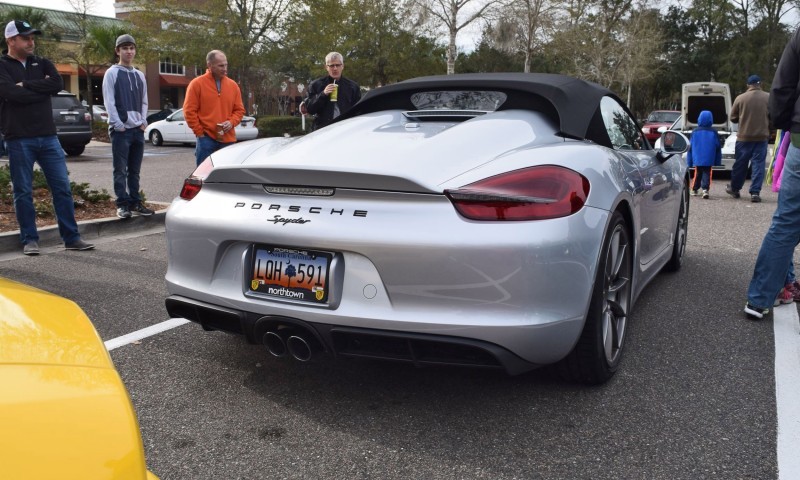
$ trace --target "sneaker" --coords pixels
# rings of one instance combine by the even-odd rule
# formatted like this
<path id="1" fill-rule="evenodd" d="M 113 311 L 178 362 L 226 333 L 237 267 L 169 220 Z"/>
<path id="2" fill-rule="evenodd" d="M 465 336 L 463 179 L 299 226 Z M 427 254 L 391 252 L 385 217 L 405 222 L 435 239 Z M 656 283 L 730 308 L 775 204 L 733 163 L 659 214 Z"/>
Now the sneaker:
<path id="1" fill-rule="evenodd" d="M 130 209 L 130 213 L 135 214 L 133 215 L 149 216 L 153 215 L 155 213 L 154 210 L 149 209 L 140 203 Z"/>
<path id="2" fill-rule="evenodd" d="M 739 191 L 734 191 L 729 184 L 726 185 L 726 189 L 725 191 L 734 198 L 740 198 L 740 194 Z"/>
<path id="3" fill-rule="evenodd" d="M 759 308 L 753 306 L 748 302 L 744 309 L 744 313 L 752 320 L 758 320 L 762 319 L 769 314 L 769 308 Z"/>
<path id="4" fill-rule="evenodd" d="M 794 299 L 793 298 L 792 293 L 784 288 L 782 288 L 775 300 L 773 307 L 774 306 L 778 306 L 784 304 L 788 304 L 793 303 Z"/>
<path id="5" fill-rule="evenodd" d="M 117 208 L 117 212 L 116 213 L 118 217 L 122 219 L 126 219 L 131 218 L 132 215 L 131 212 L 127 206 L 122 206 Z"/>
<path id="6" fill-rule="evenodd" d="M 24 255 L 33 256 L 39 255 L 39 246 L 37 241 L 31 240 L 24 244 L 23 251 Z"/>
<path id="7" fill-rule="evenodd" d="M 758 194 L 751 194 L 751 202 L 754 203 L 759 203 L 762 201 L 760 195 Z"/>
<path id="8" fill-rule="evenodd" d="M 697 196 L 698 194 L 698 190 L 691 190 L 690 195 L 693 196 Z"/>
<path id="9" fill-rule="evenodd" d="M 96 247 L 92 244 L 91 244 L 79 239 L 79 240 L 66 244 L 65 247 L 66 250 L 90 250 Z"/>
<path id="10" fill-rule="evenodd" d="M 785 284 L 784 289 L 789 292 L 790 292 L 795 302 L 800 302 L 800 283 L 796 282 Z"/>
<path id="11" fill-rule="evenodd" d="M 709 191 L 704 189 L 702 193 L 702 198 L 705 199 L 709 199 Z"/>
<path id="12" fill-rule="evenodd" d="M 796 282 L 790 283 L 785 285 L 784 289 L 790 292 L 795 302 L 800 302 L 800 283 Z"/>

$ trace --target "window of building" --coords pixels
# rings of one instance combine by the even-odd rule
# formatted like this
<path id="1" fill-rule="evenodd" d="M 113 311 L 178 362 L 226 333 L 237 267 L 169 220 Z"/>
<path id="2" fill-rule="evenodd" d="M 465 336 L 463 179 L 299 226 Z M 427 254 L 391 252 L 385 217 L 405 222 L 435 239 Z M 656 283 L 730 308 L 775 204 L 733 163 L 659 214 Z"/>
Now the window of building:
<path id="1" fill-rule="evenodd" d="M 172 62 L 170 58 L 165 58 L 159 62 L 159 74 L 179 75 L 183 76 L 185 73 L 185 67 L 181 64 L 176 63 Z"/>

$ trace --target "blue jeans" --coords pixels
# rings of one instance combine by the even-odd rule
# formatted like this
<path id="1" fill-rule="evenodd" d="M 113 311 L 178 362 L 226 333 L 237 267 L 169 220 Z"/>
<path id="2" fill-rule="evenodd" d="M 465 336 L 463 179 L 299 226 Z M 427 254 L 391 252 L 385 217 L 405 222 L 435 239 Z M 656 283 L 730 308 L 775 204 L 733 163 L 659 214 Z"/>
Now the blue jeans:
<path id="1" fill-rule="evenodd" d="M 702 188 L 704 190 L 709 190 L 711 181 L 711 171 L 712 167 L 699 167 L 695 166 L 695 172 L 692 181 L 692 190 L 696 191 Z"/>
<path id="2" fill-rule="evenodd" d="M 203 136 L 197 138 L 196 149 L 196 163 L 198 166 L 212 153 L 230 144 L 219 142 L 212 138 L 204 134 Z"/>
<path id="3" fill-rule="evenodd" d="M 35 222 L 36 218 L 32 194 L 32 186 L 34 163 L 38 163 L 46 178 L 52 197 L 60 235 L 65 244 L 79 240 L 80 236 L 74 213 L 74 204 L 63 150 L 56 135 L 6 140 L 9 156 L 9 162 L 13 187 L 15 213 L 20 229 L 21 242 L 25 244 L 30 241 L 38 242 L 39 238 Z"/>
<path id="4" fill-rule="evenodd" d="M 762 141 L 757 142 L 749 141 L 737 141 L 735 145 L 735 160 L 731 174 L 731 189 L 736 192 L 740 191 L 744 184 L 749 162 L 751 166 L 751 184 L 749 190 L 749 194 L 760 194 L 763 183 L 768 141 Z"/>
<path id="5" fill-rule="evenodd" d="M 110 133 L 113 159 L 113 181 L 116 198 L 116 205 L 120 207 L 125 206 L 134 207 L 142 201 L 139 194 L 140 186 L 140 172 L 143 158 L 144 144 L 144 133 L 139 127 L 120 132 L 113 129 Z"/>
<path id="6" fill-rule="evenodd" d="M 790 144 L 787 154 L 781 179 L 781 186 L 778 196 L 778 203 L 769 228 L 762 243 L 748 290 L 748 301 L 752 306 L 760 308 L 771 308 L 780 290 L 784 286 L 796 246 L 800 243 L 800 149 Z"/>

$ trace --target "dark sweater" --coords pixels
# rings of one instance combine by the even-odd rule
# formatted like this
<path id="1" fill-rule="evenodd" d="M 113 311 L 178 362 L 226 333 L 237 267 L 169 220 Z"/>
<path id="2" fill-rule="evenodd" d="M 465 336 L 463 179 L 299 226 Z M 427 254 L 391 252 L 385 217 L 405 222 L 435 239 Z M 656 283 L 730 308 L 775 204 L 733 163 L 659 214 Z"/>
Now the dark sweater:
<path id="1" fill-rule="evenodd" d="M 800 133 L 800 28 L 791 37 L 784 50 L 772 82 L 769 101 L 769 114 L 774 128 L 788 130 L 794 133 Z"/>
<path id="2" fill-rule="evenodd" d="M 322 92 L 328 84 L 333 83 L 333 78 L 329 76 L 325 76 L 316 80 L 309 85 L 308 92 L 308 97 L 306 101 L 306 107 L 310 113 L 316 115 L 314 122 L 314 131 L 328 125 L 333 122 L 334 108 L 334 102 L 330 102 L 330 97 Z M 344 114 L 361 99 L 361 91 L 359 85 L 354 81 L 341 76 L 337 83 L 339 84 L 338 93 L 338 105 L 340 116 Z"/>
<path id="3" fill-rule="evenodd" d="M 53 117 L 51 96 L 63 89 L 63 80 L 55 67 L 49 60 L 35 56 L 29 56 L 24 67 L 21 62 L 7 55 L 5 50 L 0 60 L 0 127 L 7 140 L 53 135 L 57 132 Z M 22 86 L 15 85 L 22 81 Z"/>

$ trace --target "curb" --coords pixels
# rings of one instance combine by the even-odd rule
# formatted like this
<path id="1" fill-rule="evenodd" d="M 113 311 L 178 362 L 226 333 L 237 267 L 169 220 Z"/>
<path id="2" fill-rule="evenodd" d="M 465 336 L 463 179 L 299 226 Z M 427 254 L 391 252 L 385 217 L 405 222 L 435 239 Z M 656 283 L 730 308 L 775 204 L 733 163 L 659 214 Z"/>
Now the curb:
<path id="1" fill-rule="evenodd" d="M 164 226 L 168 203 L 148 201 L 149 204 L 163 205 L 163 209 L 157 211 L 151 216 L 135 216 L 125 220 L 115 217 L 109 217 L 78 222 L 78 229 L 82 239 L 89 242 L 101 237 L 130 233 L 137 231 L 147 231 Z M 63 245 L 57 225 L 45 226 L 38 229 L 40 247 L 49 247 Z M 0 253 L 21 252 L 22 248 L 20 241 L 20 230 L 0 233 Z"/>

